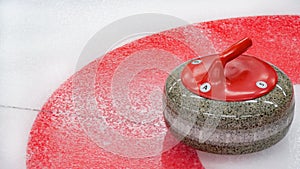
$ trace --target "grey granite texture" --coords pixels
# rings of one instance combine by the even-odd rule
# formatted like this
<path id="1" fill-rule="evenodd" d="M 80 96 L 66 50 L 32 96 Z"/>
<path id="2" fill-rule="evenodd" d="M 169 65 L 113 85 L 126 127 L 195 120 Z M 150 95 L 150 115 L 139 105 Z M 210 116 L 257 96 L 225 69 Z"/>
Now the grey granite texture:
<path id="1" fill-rule="evenodd" d="M 293 90 L 293 86 L 289 78 L 279 69 L 272 65 L 272 67 L 277 71 L 278 79 L 276 86 L 272 91 L 265 95 L 255 99 L 243 101 L 230 102 L 207 99 L 199 96 L 187 90 L 181 82 L 180 76 L 184 66 L 189 62 L 186 62 L 175 69 L 166 80 L 164 95 L 164 104 L 166 108 L 164 112 L 165 121 L 175 136 L 183 142 L 197 149 L 208 152 L 222 154 L 241 154 L 259 151 L 269 147 L 281 140 L 286 135 L 293 118 L 294 108 L 295 104 Z"/>

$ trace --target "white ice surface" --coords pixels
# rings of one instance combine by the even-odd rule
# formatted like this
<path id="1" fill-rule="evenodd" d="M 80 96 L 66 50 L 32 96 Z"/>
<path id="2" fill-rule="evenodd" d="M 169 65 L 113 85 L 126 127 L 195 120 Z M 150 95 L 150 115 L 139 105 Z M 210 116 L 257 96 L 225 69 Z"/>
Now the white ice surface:
<path id="1" fill-rule="evenodd" d="M 275 0 L 271 1 L 265 0 L 257 0 L 245 1 L 235 0 L 183 1 L 139 0 L 129 1 L 113 0 L 109 1 L 85 0 L 72 1 L 68 0 L 45 0 L 41 1 L 33 0 L 0 0 L 0 105 L 9 106 L 14 106 L 39 109 L 56 88 L 74 73 L 77 60 L 83 47 L 96 32 L 108 24 L 126 16 L 151 12 L 171 15 L 182 19 L 191 23 L 232 17 L 273 14 L 300 14 L 300 6 L 298 0 Z M 263 169 L 267 168 L 282 169 L 284 163 L 295 162 L 294 157 L 300 153 L 299 130 L 300 117 L 296 115 L 292 128 L 287 137 L 278 144 L 264 152 L 247 156 L 237 157 L 216 156 L 200 153 L 202 161 L 207 169 L 242 168 L 249 168 Z M 29 131 L 37 113 L 36 111 L 12 109 L 1 107 L 0 112 L 0 169 L 22 169 L 26 168 L 25 164 L 26 146 Z M 296 101 L 300 99 L 300 85 L 295 87 L 297 97 Z M 296 114 L 300 112 L 300 105 L 297 101 Z"/>

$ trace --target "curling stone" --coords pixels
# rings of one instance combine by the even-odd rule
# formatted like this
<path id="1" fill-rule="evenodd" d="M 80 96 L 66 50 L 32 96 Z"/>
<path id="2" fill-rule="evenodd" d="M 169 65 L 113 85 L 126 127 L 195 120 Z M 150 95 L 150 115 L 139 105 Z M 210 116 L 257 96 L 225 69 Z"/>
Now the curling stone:
<path id="1" fill-rule="evenodd" d="M 256 152 L 267 148 L 279 142 L 286 134 L 292 122 L 295 105 L 293 87 L 292 83 L 286 74 L 278 68 L 253 56 L 244 55 L 243 53 L 253 44 L 250 38 L 244 38 L 219 54 L 195 58 L 182 64 L 172 71 L 166 81 L 163 102 L 165 107 L 164 116 L 167 125 L 174 136 L 184 143 L 196 149 L 207 152 L 221 154 L 242 154 Z"/>

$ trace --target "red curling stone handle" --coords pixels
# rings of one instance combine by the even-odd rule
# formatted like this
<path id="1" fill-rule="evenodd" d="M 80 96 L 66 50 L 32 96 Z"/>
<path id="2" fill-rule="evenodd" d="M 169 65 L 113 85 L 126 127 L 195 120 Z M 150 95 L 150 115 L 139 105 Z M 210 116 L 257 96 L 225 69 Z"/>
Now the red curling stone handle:
<path id="1" fill-rule="evenodd" d="M 219 54 L 195 58 L 186 65 L 182 71 L 181 78 L 183 85 L 190 91 L 202 97 L 215 100 L 230 101 L 241 101 L 254 99 L 262 96 L 270 92 L 276 85 L 278 78 L 276 72 L 271 65 L 253 56 L 242 55 L 252 44 L 252 40 L 249 38 L 244 38 L 231 46 Z"/>
<path id="2" fill-rule="evenodd" d="M 219 57 L 224 67 L 229 62 L 239 56 L 246 51 L 247 51 L 248 48 L 252 46 L 252 40 L 249 38 L 247 37 L 243 39 L 234 44 L 222 52 Z"/>

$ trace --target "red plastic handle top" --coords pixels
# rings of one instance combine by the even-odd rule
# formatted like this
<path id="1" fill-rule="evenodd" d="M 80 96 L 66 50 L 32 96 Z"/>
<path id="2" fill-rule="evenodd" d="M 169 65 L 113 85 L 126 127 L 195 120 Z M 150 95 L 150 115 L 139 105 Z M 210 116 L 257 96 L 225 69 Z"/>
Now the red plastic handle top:
<path id="1" fill-rule="evenodd" d="M 248 50 L 248 48 L 252 46 L 252 40 L 249 38 L 247 37 L 243 39 L 234 44 L 222 52 L 219 57 L 224 67 L 227 63 L 236 58 L 242 54 L 246 51 Z"/>
<path id="2" fill-rule="evenodd" d="M 214 55 L 196 58 L 190 61 L 182 71 L 181 78 L 183 85 L 189 90 L 194 93 L 206 98 L 225 101 L 237 101 L 248 100 L 259 97 L 268 93 L 274 88 L 277 82 L 277 73 L 269 64 L 255 57 L 245 55 L 241 55 L 252 45 L 252 40 L 249 38 L 244 38 L 231 46 L 218 55 Z"/>

